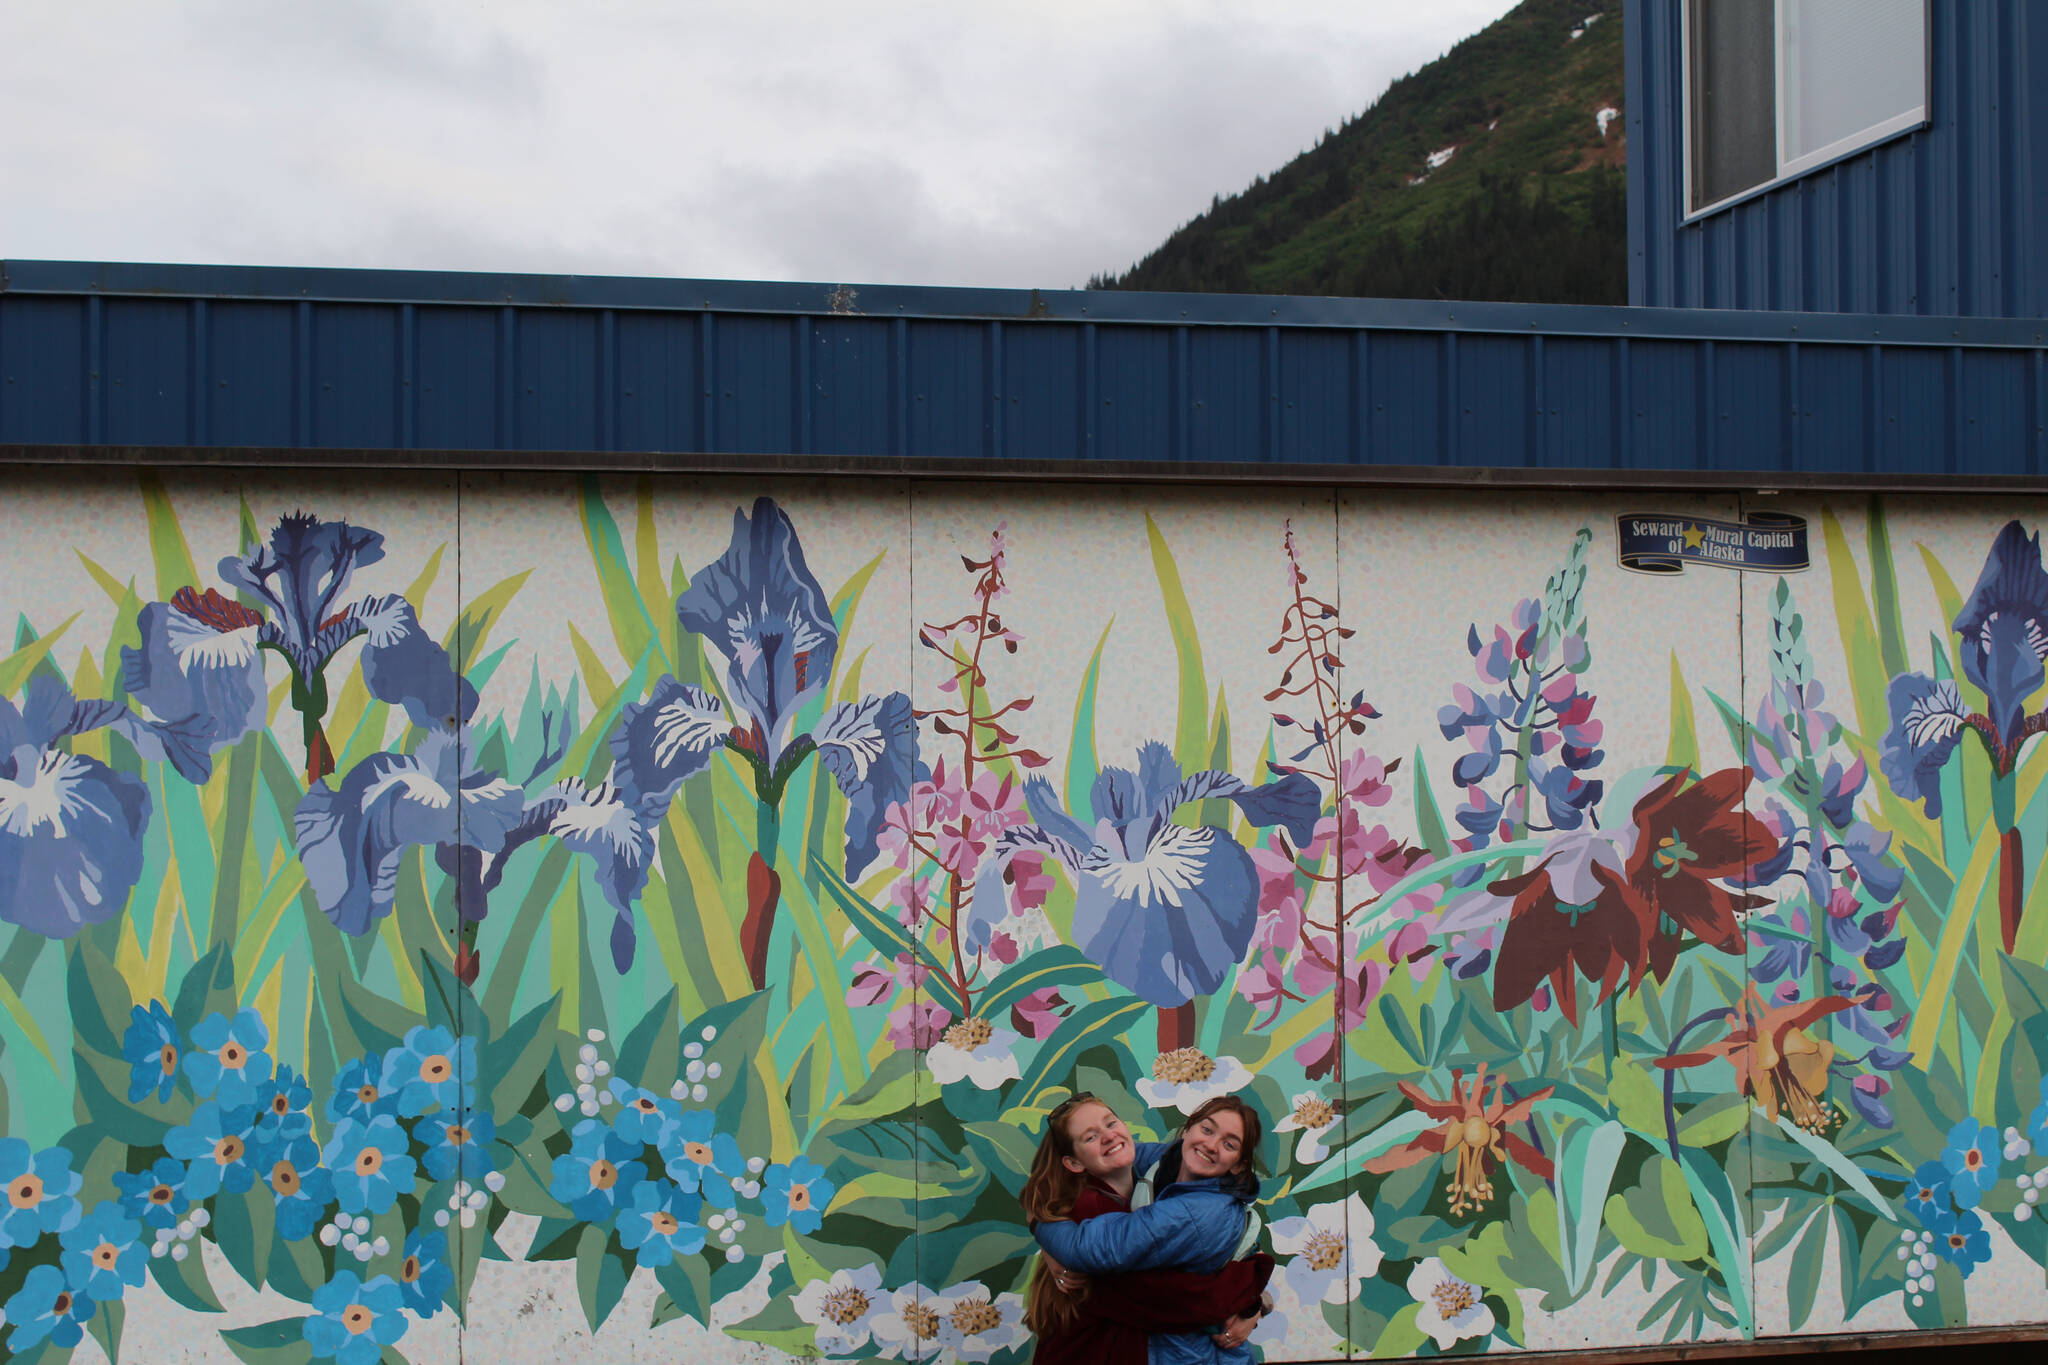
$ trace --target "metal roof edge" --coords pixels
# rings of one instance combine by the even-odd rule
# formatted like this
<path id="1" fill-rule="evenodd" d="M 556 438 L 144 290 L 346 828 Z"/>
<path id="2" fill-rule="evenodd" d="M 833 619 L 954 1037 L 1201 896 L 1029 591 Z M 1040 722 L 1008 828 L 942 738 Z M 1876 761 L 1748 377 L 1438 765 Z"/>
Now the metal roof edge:
<path id="1" fill-rule="evenodd" d="M 889 478 L 911 480 L 1269 486 L 1434 490 L 1565 491 L 1629 493 L 1738 491 L 1758 495 L 1845 492 L 1862 494 L 1896 492 L 1978 495 L 2048 495 L 2048 476 L 1798 471 L 1222 463 L 1181 463 L 1093 460 L 998 460 L 902 456 L 772 455 L 665 452 L 9 444 L 0 442 L 0 468 L 93 467 L 369 469 L 493 473 L 608 472 L 700 476 Z"/>
<path id="2" fill-rule="evenodd" d="M 1935 317 L 1418 300 L 993 288 L 328 268 L 0 260 L 0 295 L 64 295 L 667 311 L 1147 326 L 1237 326 L 1614 337 L 1702 341 L 2033 348 L 2048 344 L 2048 319 Z"/>

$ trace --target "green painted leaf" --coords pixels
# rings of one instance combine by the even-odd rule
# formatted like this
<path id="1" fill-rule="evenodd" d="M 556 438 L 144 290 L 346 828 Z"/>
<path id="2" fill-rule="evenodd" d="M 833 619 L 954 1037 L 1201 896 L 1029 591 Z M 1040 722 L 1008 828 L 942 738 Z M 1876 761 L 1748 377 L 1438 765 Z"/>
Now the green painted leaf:
<path id="1" fill-rule="evenodd" d="M 1176 655 L 1178 678 L 1178 711 L 1173 752 L 1184 772 L 1193 772 L 1206 764 L 1209 732 L 1208 695 L 1196 619 L 1187 598 L 1171 548 L 1148 511 L 1145 518 L 1151 554 Z"/>
<path id="2" fill-rule="evenodd" d="M 56 643 L 77 617 L 76 612 L 50 632 L 20 647 L 0 661 L 0 695 L 14 697 L 25 685 L 28 678 L 50 655 Z"/>
<path id="3" fill-rule="evenodd" d="M 1743 1334 L 1755 1333 L 1749 1237 L 1744 1212 L 1744 1199 L 1736 1192 L 1726 1172 L 1711 1156 L 1695 1148 L 1681 1148 L 1678 1160 L 1693 1196 L 1695 1208 L 1706 1225 L 1711 1248 Z"/>
<path id="4" fill-rule="evenodd" d="M 1654 1142 L 1662 1142 L 1667 1134 L 1661 1074 L 1634 1060 L 1623 1058 L 1615 1062 L 1607 1095 L 1623 1125 Z"/>
<path id="5" fill-rule="evenodd" d="M 1820 1206 L 1809 1220 L 1790 1261 L 1787 1278 L 1787 1302 L 1790 1313 L 1790 1327 L 1795 1332 L 1799 1331 L 1811 1315 L 1820 1280 L 1830 1219 L 1825 1206 Z"/>
<path id="6" fill-rule="evenodd" d="M 1691 1107 L 1679 1117 L 1677 1133 L 1678 1139 L 1682 1145 L 1700 1148 L 1716 1146 L 1733 1138 L 1747 1127 L 1749 1113 L 1749 1101 L 1745 1095 L 1729 1093 L 1713 1096 Z"/>
<path id="7" fill-rule="evenodd" d="M 1000 1023 L 1005 1012 L 1029 994 L 1050 987 L 1085 984 L 1103 980 L 1101 969 L 1075 947 L 1059 944 L 1028 956 L 1005 970 L 977 1004 L 980 1016 Z"/>
<path id="8" fill-rule="evenodd" d="M 1676 650 L 1670 654 L 1670 731 L 1665 762 L 1667 767 L 1698 770 L 1700 766 L 1699 746 L 1692 699 L 1681 668 Z"/>
<path id="9" fill-rule="evenodd" d="M 1327 1158 L 1309 1175 L 1294 1185 L 1294 1193 L 1299 1194 L 1344 1182 L 1349 1171 L 1405 1142 L 1435 1125 L 1437 1121 L 1418 1111 L 1404 1110 L 1372 1131 L 1353 1141 Z"/>
<path id="10" fill-rule="evenodd" d="M 1447 857 L 1451 850 L 1449 837 L 1441 812 L 1429 783 L 1422 749 L 1417 746 L 1411 769 L 1414 791 L 1414 800 L 1419 840 L 1435 860 Z"/>
<path id="11" fill-rule="evenodd" d="M 153 470 L 145 468 L 137 471 L 137 480 L 144 505 L 148 536 L 156 571 L 158 600 L 168 601 L 180 588 L 202 586 L 179 520 L 158 474 Z"/>
<path id="12" fill-rule="evenodd" d="M 1099 1042 L 1119 1036 L 1155 1007 L 1140 998 L 1125 996 L 1091 1002 L 1076 1009 L 1043 1044 L 1032 1065 L 1007 1095 L 1011 1105 L 1027 1103 L 1049 1086 L 1066 1084 L 1080 1055 Z"/>
<path id="13" fill-rule="evenodd" d="M 1830 1143 L 1799 1128 L 1787 1114 L 1779 1114 L 1777 1127 L 1802 1147 L 1859 1196 L 1881 1217 L 1889 1221 L 1896 1221 L 1897 1217 L 1889 1203 L 1879 1192 L 1867 1176 L 1846 1156 Z"/>
<path id="14" fill-rule="evenodd" d="M 579 514 L 613 634 L 621 659 L 641 660 L 651 646 L 661 649 L 651 614 L 642 599 L 615 519 L 606 503 L 597 476 L 586 474 L 579 479 L 577 501 Z"/>
<path id="15" fill-rule="evenodd" d="M 656 1304 L 650 1325 L 657 1327 L 678 1317 L 687 1317 L 708 1326 L 711 1304 L 710 1270 L 701 1255 L 680 1256 L 655 1270 L 655 1277 L 665 1291 Z"/>
<path id="16" fill-rule="evenodd" d="M 1561 1141 L 1556 1165 L 1559 1206 L 1560 1263 L 1567 1269 L 1574 1294 L 1584 1293 L 1596 1262 L 1599 1238 L 1610 1182 L 1628 1136 L 1625 1127 L 1616 1119 L 1596 1125 L 1585 1125 L 1570 1130 Z"/>
<path id="17" fill-rule="evenodd" d="M 1102 659 L 1114 620 L 1113 615 L 1105 625 L 1087 664 L 1076 699 L 1065 776 L 1065 799 L 1068 812 L 1085 820 L 1090 812 L 1090 791 L 1099 771 L 1099 761 L 1095 744 L 1094 715 Z"/>
<path id="18" fill-rule="evenodd" d="M 852 889 L 825 861 L 814 853 L 809 863 L 812 875 L 865 939 L 890 961 L 900 954 L 912 953 L 933 973 L 924 983 L 921 989 L 957 1017 L 966 1014 L 965 1006 L 950 980 L 947 967 L 921 942 L 914 942 L 894 916 L 878 909 Z"/>
<path id="19" fill-rule="evenodd" d="M 274 1320 L 246 1327 L 221 1329 L 221 1338 L 235 1354 L 249 1365 L 307 1365 L 312 1359 L 312 1348 L 304 1339 L 302 1328 L 307 1316 L 303 1315 Z"/>
<path id="20" fill-rule="evenodd" d="M 1401 1307 L 1388 1321 L 1372 1344 L 1371 1358 L 1393 1358 L 1415 1355 L 1431 1338 L 1418 1325 L 1417 1320 L 1421 1307 L 1420 1303 L 1412 1302 Z"/>
<path id="21" fill-rule="evenodd" d="M 1703 1259 L 1710 1249 L 1706 1227 L 1694 1205 L 1684 1173 L 1675 1160 L 1657 1154 L 1645 1161 L 1637 1184 L 1623 1194 L 1612 1195 L 1607 1199 L 1605 1213 L 1607 1224 L 1625 1249 L 1645 1258 L 1678 1262 Z"/>
<path id="22" fill-rule="evenodd" d="M 576 1248 L 577 1280 L 579 1297 L 590 1331 L 597 1332 L 618 1303 L 630 1276 L 630 1269 L 612 1244 L 613 1236 L 605 1227 L 590 1225 L 582 1229 Z"/>

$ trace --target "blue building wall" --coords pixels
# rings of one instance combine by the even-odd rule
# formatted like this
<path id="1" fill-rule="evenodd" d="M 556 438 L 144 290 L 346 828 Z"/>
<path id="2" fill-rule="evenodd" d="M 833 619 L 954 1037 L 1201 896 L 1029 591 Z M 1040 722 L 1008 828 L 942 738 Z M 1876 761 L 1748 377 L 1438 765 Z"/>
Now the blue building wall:
<path id="1" fill-rule="evenodd" d="M 1930 0 L 1930 121 L 1927 126 L 1687 224 L 1684 219 L 1681 44 L 1682 0 L 1629 0 L 1625 10 L 1629 133 L 1630 300 L 1641 306 L 1989 317 L 2048 316 L 2048 179 L 2040 164 L 2048 152 L 2048 97 L 2037 86 L 2048 65 L 2048 11 L 2034 0 Z"/>
<path id="2" fill-rule="evenodd" d="M 1254 297 L 906 288 L 839 289 L 808 284 L 0 262 L 0 444 L 757 454 L 1586 469 L 2029 475 L 2047 470 L 2048 354 L 2038 322 Z"/>

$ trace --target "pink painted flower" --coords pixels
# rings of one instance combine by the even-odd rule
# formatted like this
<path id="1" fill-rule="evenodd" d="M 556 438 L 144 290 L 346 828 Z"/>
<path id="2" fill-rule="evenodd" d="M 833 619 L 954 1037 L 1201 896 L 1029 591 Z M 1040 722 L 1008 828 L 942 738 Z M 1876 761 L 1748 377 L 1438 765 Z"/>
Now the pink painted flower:
<path id="1" fill-rule="evenodd" d="M 1010 884 L 1012 906 L 1019 911 L 1030 911 L 1043 907 L 1056 883 L 1047 857 L 1032 850 L 1021 850 L 1011 857 L 1006 872 L 1006 879 Z"/>
<path id="2" fill-rule="evenodd" d="M 887 1035 L 892 1045 L 903 1050 L 927 1050 L 938 1042 L 952 1018 L 949 1011 L 930 1000 L 919 1000 L 899 1007 L 890 1014 Z"/>
<path id="3" fill-rule="evenodd" d="M 1392 790 L 1387 781 L 1386 765 L 1378 756 L 1360 751 L 1348 755 L 1343 761 L 1339 771 L 1339 786 L 1344 796 L 1359 804 L 1374 807 L 1384 805 L 1391 799 Z"/>
<path id="4" fill-rule="evenodd" d="M 1031 1038 L 1043 1038 L 1055 1031 L 1069 1007 L 1055 987 L 1045 987 L 1031 993 L 1021 999 L 1013 1006 L 1011 1020 L 1013 1026 L 1021 1035 Z"/>

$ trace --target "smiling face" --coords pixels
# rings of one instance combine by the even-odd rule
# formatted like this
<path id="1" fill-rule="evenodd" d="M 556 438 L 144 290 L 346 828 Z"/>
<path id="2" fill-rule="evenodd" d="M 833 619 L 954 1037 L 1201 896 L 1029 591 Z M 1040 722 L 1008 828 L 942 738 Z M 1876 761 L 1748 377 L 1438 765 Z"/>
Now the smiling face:
<path id="1" fill-rule="evenodd" d="M 1127 1127 L 1107 1106 L 1095 1101 L 1087 1101 L 1076 1107 L 1065 1119 L 1066 1129 L 1075 1154 L 1061 1159 L 1068 1170 L 1100 1180 L 1108 1180 L 1116 1174 L 1130 1169 L 1136 1153 Z"/>
<path id="2" fill-rule="evenodd" d="M 1184 1131 L 1182 1165 L 1183 1174 L 1189 1179 L 1204 1179 L 1230 1175 L 1245 1169 L 1248 1158 L 1245 1148 L 1245 1132 L 1242 1117 L 1232 1110 L 1224 1109 L 1192 1121 Z"/>

